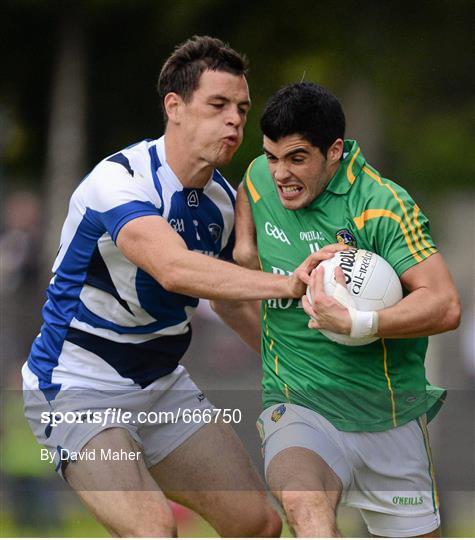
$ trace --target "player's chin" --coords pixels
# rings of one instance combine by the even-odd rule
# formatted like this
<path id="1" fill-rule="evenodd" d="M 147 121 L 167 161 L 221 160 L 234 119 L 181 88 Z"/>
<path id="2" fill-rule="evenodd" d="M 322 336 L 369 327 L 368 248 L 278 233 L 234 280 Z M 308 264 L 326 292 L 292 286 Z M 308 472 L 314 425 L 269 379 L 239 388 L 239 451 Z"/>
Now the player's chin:
<path id="1" fill-rule="evenodd" d="M 215 157 L 214 164 L 215 167 L 222 167 L 228 165 L 231 161 L 237 149 L 237 147 L 235 148 L 228 148 L 224 149 Z"/>
<path id="2" fill-rule="evenodd" d="M 306 207 L 309 203 L 303 191 L 298 197 L 290 199 L 283 196 L 279 189 L 278 191 L 280 200 L 282 204 L 286 209 L 291 210 L 298 210 Z"/>

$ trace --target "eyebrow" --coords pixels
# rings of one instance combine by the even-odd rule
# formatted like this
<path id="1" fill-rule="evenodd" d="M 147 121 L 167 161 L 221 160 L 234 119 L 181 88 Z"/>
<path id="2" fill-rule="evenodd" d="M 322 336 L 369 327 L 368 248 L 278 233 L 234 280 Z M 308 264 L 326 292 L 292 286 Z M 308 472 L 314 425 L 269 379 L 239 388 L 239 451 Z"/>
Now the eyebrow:
<path id="1" fill-rule="evenodd" d="M 228 98 L 224 96 L 218 94 L 216 95 L 212 95 L 208 98 L 210 101 L 213 100 L 219 100 L 227 102 L 228 102 L 232 101 Z M 251 104 L 250 100 L 239 101 L 238 105 L 246 105 L 250 107 L 252 105 Z"/>
<path id="2" fill-rule="evenodd" d="M 308 150 L 304 147 L 299 147 L 290 151 L 283 156 L 285 158 L 290 157 L 296 154 L 300 153 L 309 154 Z M 263 145 L 263 152 L 267 154 L 275 158 L 277 157 L 274 155 L 268 150 Z"/>

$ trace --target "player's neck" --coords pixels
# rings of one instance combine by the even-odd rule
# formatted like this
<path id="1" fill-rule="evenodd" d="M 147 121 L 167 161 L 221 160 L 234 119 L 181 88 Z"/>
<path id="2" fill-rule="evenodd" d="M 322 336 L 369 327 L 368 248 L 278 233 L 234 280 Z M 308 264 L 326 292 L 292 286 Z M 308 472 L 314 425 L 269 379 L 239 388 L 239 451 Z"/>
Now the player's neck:
<path id="1" fill-rule="evenodd" d="M 189 148 L 186 148 L 182 140 L 178 139 L 168 132 L 165 136 L 165 147 L 166 161 L 182 185 L 187 188 L 203 188 L 208 182 L 213 172 L 213 166 L 205 162 L 192 154 Z"/>

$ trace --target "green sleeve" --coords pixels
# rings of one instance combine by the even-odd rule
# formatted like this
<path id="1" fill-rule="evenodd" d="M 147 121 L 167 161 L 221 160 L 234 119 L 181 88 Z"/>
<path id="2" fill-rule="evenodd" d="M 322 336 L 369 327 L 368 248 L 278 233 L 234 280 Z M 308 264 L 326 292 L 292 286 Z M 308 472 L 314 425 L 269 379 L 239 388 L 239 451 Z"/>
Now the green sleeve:
<path id="1" fill-rule="evenodd" d="M 362 210 L 357 212 L 354 221 L 361 234 L 365 237 L 372 250 L 379 254 L 391 264 L 399 276 L 411 267 L 424 260 L 438 251 L 431 237 L 428 220 L 408 193 L 398 185 L 383 178 L 381 182 L 372 192 Z"/>

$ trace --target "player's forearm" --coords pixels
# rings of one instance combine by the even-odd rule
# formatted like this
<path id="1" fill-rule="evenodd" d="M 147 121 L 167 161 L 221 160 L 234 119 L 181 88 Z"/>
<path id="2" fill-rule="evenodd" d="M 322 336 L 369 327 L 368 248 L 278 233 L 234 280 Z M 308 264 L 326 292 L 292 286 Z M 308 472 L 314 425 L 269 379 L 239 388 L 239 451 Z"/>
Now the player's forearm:
<path id="1" fill-rule="evenodd" d="M 212 301 L 211 305 L 213 309 L 228 326 L 235 331 L 246 344 L 259 354 L 260 352 L 261 328 L 260 316 L 259 311 L 260 303 L 256 301 L 242 302 Z"/>
<path id="2" fill-rule="evenodd" d="M 381 337 L 398 338 L 411 338 L 431 335 L 456 329 L 460 322 L 460 303 L 457 295 L 452 290 L 445 293 L 435 293 L 425 288 L 421 288 L 414 291 L 394 306 L 378 312 L 379 319 L 377 336 Z"/>
<path id="3" fill-rule="evenodd" d="M 171 258 L 166 265 L 162 263 L 158 275 L 153 276 L 168 290 L 182 294 L 213 300 L 257 300 L 271 298 L 285 298 L 291 296 L 289 278 L 259 271 L 242 268 L 236 265 L 183 249 L 176 259 Z"/>
<path id="4" fill-rule="evenodd" d="M 124 226 L 117 237 L 117 246 L 129 260 L 152 276 L 168 291 L 205 299 L 250 300 L 296 297 L 302 294 L 301 290 L 304 286 L 299 280 L 305 276 L 291 278 L 247 269 L 189 250 L 183 240 L 169 225 L 165 220 L 157 216 L 145 216 L 131 221 Z M 307 264 L 315 266 L 317 262 L 311 261 Z M 308 274 L 311 269 L 303 273 Z"/>

